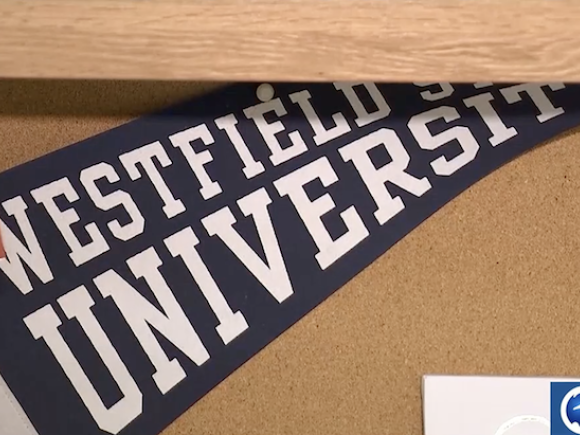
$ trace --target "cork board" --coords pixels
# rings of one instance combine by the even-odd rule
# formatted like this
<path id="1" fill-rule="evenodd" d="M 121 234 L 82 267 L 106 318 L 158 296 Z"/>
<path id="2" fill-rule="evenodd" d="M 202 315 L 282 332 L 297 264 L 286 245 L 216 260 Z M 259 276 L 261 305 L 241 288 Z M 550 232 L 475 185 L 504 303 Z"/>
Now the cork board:
<path id="1" fill-rule="evenodd" d="M 580 130 L 564 134 L 513 161 L 467 190 L 420 226 L 359 275 L 219 385 L 167 429 L 164 434 L 214 434 L 303 433 L 420 434 L 422 429 L 420 387 L 423 373 L 535 375 L 576 375 L 574 359 L 568 349 L 578 332 L 573 302 L 578 278 L 574 261 L 580 237 L 575 230 L 579 223 L 580 199 L 576 194 L 580 180 Z M 0 81 L 0 134 L 3 159 L 1 165 L 5 169 L 120 124 L 143 113 L 214 88 L 215 84 L 134 82 L 42 82 Z"/>

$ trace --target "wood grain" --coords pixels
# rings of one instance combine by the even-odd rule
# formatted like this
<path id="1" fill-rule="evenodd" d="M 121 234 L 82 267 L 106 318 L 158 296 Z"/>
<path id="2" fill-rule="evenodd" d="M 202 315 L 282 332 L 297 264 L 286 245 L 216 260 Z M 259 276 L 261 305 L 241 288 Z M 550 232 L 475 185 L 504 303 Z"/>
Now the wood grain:
<path id="1" fill-rule="evenodd" d="M 13 78 L 158 79 L 236 81 L 305 81 L 360 80 L 403 82 L 412 81 L 580 81 L 580 42 L 577 31 L 580 14 L 580 3 L 573 0 L 340 0 L 201 0 L 191 1 L 169 0 L 1 0 L 0 5 L 0 76 Z"/>

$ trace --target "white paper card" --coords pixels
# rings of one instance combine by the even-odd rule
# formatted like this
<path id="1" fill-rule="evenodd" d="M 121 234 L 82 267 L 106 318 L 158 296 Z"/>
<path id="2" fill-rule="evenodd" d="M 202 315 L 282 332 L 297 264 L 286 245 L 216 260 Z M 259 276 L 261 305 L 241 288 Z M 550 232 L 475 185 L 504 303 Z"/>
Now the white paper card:
<path id="1" fill-rule="evenodd" d="M 423 396 L 424 430 L 426 435 L 550 435 L 550 412 L 551 382 L 580 382 L 579 378 L 509 377 L 475 376 L 450 376 L 428 375 L 423 378 Z"/>
<path id="2" fill-rule="evenodd" d="M 0 375 L 0 435 L 38 435 L 23 410 L 10 391 L 3 378 Z"/>

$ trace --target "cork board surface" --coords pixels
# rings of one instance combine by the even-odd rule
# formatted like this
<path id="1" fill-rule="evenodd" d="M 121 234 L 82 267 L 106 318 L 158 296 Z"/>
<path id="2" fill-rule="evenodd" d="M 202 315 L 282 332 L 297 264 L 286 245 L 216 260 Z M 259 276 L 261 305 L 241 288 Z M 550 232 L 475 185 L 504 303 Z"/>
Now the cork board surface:
<path id="1" fill-rule="evenodd" d="M 209 434 L 422 434 L 421 375 L 431 373 L 577 376 L 576 361 L 569 349 L 580 332 L 575 301 L 580 275 L 576 264 L 580 238 L 580 128 L 543 144 L 487 177 L 452 201 L 227 379 L 164 431 L 164 435 Z M 0 169 L 6 169 L 123 123 L 135 117 L 219 86 L 210 83 L 0 81 Z"/>

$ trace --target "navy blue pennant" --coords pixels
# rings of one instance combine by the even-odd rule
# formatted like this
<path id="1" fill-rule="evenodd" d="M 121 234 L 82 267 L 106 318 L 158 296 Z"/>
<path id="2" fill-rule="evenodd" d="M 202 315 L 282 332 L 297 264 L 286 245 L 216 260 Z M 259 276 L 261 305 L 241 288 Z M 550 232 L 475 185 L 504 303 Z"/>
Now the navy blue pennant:
<path id="1" fill-rule="evenodd" d="M 134 121 L 0 174 L 0 225 L 8 256 L 0 262 L 0 376 L 39 435 L 88 434 L 156 435 L 205 394 L 454 197 L 497 168 L 536 145 L 580 124 L 578 105 L 580 87 L 560 84 L 380 84 L 364 83 L 310 84 L 276 84 L 257 99 L 257 84 L 238 84 Z"/>

